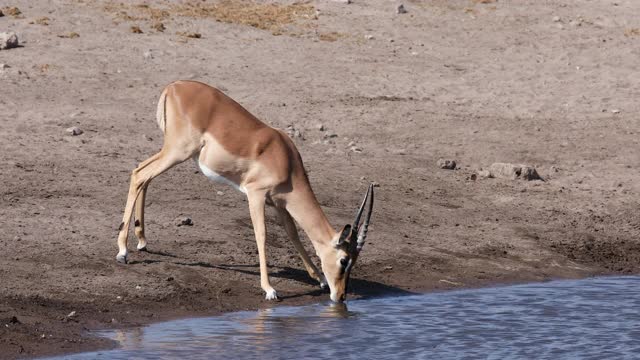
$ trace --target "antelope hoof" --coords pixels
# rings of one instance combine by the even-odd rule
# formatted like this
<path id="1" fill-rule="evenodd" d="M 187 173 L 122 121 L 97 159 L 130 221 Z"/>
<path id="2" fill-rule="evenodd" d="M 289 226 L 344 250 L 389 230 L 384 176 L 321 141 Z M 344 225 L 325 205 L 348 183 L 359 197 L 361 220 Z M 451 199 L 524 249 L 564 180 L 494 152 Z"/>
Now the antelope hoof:
<path id="1" fill-rule="evenodd" d="M 278 297 L 276 291 L 273 289 L 266 291 L 266 294 L 265 299 L 268 300 L 278 300 Z"/>
<path id="2" fill-rule="evenodd" d="M 128 261 L 126 253 L 125 255 L 118 255 L 116 258 L 117 262 L 123 264 L 127 264 Z"/>

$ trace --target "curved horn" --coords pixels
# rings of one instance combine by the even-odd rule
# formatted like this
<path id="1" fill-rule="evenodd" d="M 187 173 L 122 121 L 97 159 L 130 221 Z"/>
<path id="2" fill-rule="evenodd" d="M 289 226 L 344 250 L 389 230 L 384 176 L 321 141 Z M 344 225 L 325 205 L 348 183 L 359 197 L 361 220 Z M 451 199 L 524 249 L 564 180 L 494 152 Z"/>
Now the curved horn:
<path id="1" fill-rule="evenodd" d="M 355 234 L 356 234 L 358 230 L 361 217 L 362 214 L 366 203 L 370 193 L 372 192 L 372 185 L 370 185 L 368 190 L 356 214 L 355 220 L 354 220 L 353 224 L 352 229 L 354 232 L 352 236 L 352 240 L 356 238 Z"/>
<path id="2" fill-rule="evenodd" d="M 371 184 L 367 193 L 367 197 L 371 196 L 368 208 L 366 217 L 362 226 L 358 229 L 357 244 L 356 249 L 359 253 L 364 245 L 366 238 L 369 224 L 372 213 L 374 198 L 373 184 Z M 364 202 L 363 205 L 364 207 Z"/>

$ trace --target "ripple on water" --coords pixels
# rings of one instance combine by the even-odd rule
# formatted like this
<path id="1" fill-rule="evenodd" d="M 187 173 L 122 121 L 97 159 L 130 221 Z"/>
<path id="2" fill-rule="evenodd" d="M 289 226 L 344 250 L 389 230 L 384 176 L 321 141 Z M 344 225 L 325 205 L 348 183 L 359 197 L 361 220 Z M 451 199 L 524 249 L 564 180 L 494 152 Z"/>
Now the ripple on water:
<path id="1" fill-rule="evenodd" d="M 302 358 L 335 359 L 397 358 L 406 359 L 556 359 L 560 358 L 599 359 L 637 359 L 640 355 L 640 276 L 595 278 L 575 281 L 557 281 L 524 285 L 445 292 L 411 296 L 350 301 L 349 308 L 322 304 L 299 307 L 280 307 L 252 312 L 232 313 L 216 317 L 187 319 L 155 324 L 142 328 L 99 332 L 104 336 L 117 340 L 121 345 L 120 349 L 58 357 L 66 359 L 146 359 L 150 358 L 227 359 L 298 359 Z"/>

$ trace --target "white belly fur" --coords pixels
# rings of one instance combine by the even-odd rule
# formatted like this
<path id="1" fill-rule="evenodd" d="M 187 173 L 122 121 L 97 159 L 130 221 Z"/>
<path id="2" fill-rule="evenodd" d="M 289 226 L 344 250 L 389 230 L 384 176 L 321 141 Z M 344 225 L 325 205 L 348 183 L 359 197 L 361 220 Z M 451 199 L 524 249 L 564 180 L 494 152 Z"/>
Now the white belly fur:
<path id="1" fill-rule="evenodd" d="M 242 186 L 240 186 L 232 181 L 222 176 L 214 171 L 210 169 L 205 165 L 200 162 L 196 157 L 194 159 L 197 165 L 204 175 L 211 180 L 215 181 L 215 182 L 229 185 L 233 187 L 237 190 L 241 192 L 246 194 L 246 189 Z"/>

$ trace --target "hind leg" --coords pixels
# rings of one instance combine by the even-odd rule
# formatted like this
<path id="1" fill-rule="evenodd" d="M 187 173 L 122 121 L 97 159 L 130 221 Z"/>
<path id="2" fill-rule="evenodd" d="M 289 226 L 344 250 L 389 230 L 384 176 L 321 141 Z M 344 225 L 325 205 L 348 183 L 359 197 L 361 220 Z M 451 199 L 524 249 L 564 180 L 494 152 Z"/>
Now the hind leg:
<path id="1" fill-rule="evenodd" d="M 118 245 L 119 251 L 116 258 L 117 262 L 126 263 L 128 253 L 127 246 L 128 231 L 133 210 L 137 199 L 144 200 L 143 191 L 152 179 L 166 171 L 175 165 L 184 161 L 190 157 L 192 153 L 180 152 L 168 152 L 163 149 L 160 153 L 150 158 L 142 163 L 132 172 L 130 186 L 127 200 L 118 238 Z M 143 210 L 142 206 L 139 210 Z"/>
<path id="2" fill-rule="evenodd" d="M 145 205 L 146 194 L 148 187 L 148 183 L 143 186 L 143 187 L 135 203 L 134 220 L 134 233 L 138 240 L 137 249 L 139 251 L 147 251 L 147 241 L 145 235 L 144 211 Z"/>

